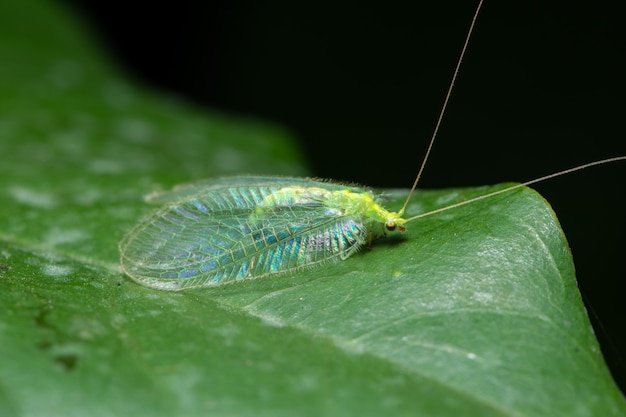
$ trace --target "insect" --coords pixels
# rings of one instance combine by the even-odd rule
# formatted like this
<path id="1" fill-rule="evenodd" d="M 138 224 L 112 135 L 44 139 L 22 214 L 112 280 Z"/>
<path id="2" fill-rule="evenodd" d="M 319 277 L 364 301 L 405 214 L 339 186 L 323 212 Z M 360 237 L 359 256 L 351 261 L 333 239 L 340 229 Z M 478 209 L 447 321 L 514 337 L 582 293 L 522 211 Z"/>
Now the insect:
<path id="1" fill-rule="evenodd" d="M 129 234 L 120 245 L 122 267 L 126 273 L 141 283 L 164 289 L 177 289 L 219 284 L 284 272 L 350 256 L 371 240 L 374 223 L 382 223 L 387 231 L 403 230 L 405 221 L 401 213 L 390 212 L 381 207 L 372 193 L 360 188 L 307 179 L 272 177 L 232 177 L 206 182 L 198 189 L 190 190 L 183 187 L 169 195 L 175 202 L 158 211 Z"/>
<path id="2" fill-rule="evenodd" d="M 235 177 L 204 181 L 180 187 L 170 192 L 151 196 L 152 202 L 163 203 L 163 207 L 133 229 L 120 243 L 121 263 L 124 272 L 141 284 L 165 290 L 178 290 L 196 287 L 217 285 L 292 271 L 350 257 L 373 240 L 381 232 L 405 231 L 407 223 L 424 216 L 470 203 L 537 182 L 595 165 L 626 159 L 621 157 L 595 162 L 540 178 L 427 213 L 405 218 L 405 211 L 426 163 L 440 124 L 473 27 L 473 21 L 426 154 L 415 181 L 403 207 L 398 212 L 388 211 L 371 191 L 363 188 L 309 179 L 281 177 Z"/>

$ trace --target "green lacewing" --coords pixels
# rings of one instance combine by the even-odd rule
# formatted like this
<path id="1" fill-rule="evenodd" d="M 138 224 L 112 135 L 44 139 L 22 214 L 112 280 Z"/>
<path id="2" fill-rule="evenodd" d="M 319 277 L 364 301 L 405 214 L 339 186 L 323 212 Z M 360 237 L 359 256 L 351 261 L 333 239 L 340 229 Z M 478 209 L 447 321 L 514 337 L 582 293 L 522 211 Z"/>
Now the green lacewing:
<path id="1" fill-rule="evenodd" d="M 164 205 L 132 230 L 120 243 L 121 265 L 125 273 L 143 285 L 166 290 L 178 290 L 197 287 L 218 285 L 288 272 L 350 257 L 371 241 L 377 226 L 382 225 L 384 231 L 404 231 L 407 223 L 422 217 L 487 198 L 524 186 L 595 165 L 626 159 L 621 157 L 594 162 L 533 180 L 433 211 L 408 218 L 404 218 L 405 210 L 424 168 L 439 127 L 481 3 L 476 11 L 426 154 L 416 178 L 402 208 L 397 212 L 389 211 L 382 206 L 380 199 L 367 189 L 305 178 L 242 176 L 203 181 L 178 187 L 171 191 L 150 196 L 150 202 Z"/>
<path id="2" fill-rule="evenodd" d="M 372 193 L 361 188 L 302 178 L 245 176 L 218 179 L 190 185 L 155 197 L 160 200 L 172 201 L 133 230 L 120 244 L 122 267 L 127 274 L 144 285 L 171 290 L 214 285 L 290 271 L 338 259 L 345 259 L 357 251 L 371 239 L 371 232 L 374 223 L 384 223 L 387 230 L 402 230 L 406 221 L 399 213 L 390 212 L 381 207 Z"/>

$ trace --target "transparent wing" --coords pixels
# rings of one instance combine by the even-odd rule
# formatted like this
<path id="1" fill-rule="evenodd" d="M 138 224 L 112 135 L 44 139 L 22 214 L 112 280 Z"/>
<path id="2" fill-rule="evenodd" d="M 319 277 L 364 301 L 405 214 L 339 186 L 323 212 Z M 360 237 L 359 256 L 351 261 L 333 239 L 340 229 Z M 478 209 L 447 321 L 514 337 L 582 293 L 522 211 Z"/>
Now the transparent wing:
<path id="1" fill-rule="evenodd" d="M 348 256 L 359 248 L 368 238 L 367 226 L 362 219 L 330 209 L 322 199 L 266 208 L 259 214 L 254 210 L 268 195 L 285 186 L 285 181 L 270 181 L 252 186 L 240 182 L 214 185 L 208 193 L 204 188 L 198 196 L 168 206 L 158 211 L 130 232 L 120 245 L 122 267 L 127 274 L 144 285 L 165 289 L 178 289 L 219 284 L 293 270 L 301 267 Z M 306 180 L 318 187 L 323 183 Z"/>

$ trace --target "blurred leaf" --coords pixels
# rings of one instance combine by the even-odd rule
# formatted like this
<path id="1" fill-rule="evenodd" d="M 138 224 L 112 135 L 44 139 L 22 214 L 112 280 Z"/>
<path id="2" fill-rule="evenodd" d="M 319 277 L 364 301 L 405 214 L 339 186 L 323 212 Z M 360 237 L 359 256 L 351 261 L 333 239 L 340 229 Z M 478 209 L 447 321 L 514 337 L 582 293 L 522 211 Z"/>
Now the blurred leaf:
<path id="1" fill-rule="evenodd" d="M 625 415 L 626 405 L 603 363 L 576 286 L 571 257 L 554 215 L 544 201 L 530 190 L 514 192 L 415 221 L 404 236 L 389 236 L 349 260 L 300 273 L 181 293 L 159 292 L 137 285 L 119 272 L 117 243 L 126 231 L 152 208 L 143 203 L 142 196 L 158 188 L 215 175 L 254 173 L 301 175 L 304 171 L 289 136 L 279 127 L 192 108 L 145 91 L 126 82 L 99 54 L 65 11 L 43 1 L 10 1 L 0 5 L 0 107 L 4 113 L 0 123 L 0 276 L 2 309 L 0 313 L 0 415 L 58 416 L 285 415 L 421 415 L 438 416 L 543 415 L 548 416 Z M 408 211 L 418 213 L 485 193 L 489 188 L 418 192 Z M 390 192 L 389 207 L 398 207 L 405 192 Z"/>

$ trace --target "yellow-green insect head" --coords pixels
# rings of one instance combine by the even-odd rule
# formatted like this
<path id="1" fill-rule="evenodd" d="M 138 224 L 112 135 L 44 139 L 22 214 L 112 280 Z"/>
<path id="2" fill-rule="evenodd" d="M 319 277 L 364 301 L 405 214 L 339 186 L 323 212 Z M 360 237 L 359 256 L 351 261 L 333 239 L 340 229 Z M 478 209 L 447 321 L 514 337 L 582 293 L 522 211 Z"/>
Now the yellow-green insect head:
<path id="1" fill-rule="evenodd" d="M 384 222 L 384 226 L 387 231 L 398 231 L 402 232 L 406 231 L 404 224 L 406 223 L 406 219 L 404 219 L 400 213 L 388 212 L 388 216 L 386 221 Z"/>
<path id="2" fill-rule="evenodd" d="M 407 220 L 402 217 L 403 213 L 403 209 L 399 212 L 391 212 L 376 203 L 372 201 L 366 208 L 364 212 L 367 216 L 375 221 L 383 224 L 383 226 L 386 231 L 400 231 L 402 232 L 406 230 L 404 226 Z"/>

